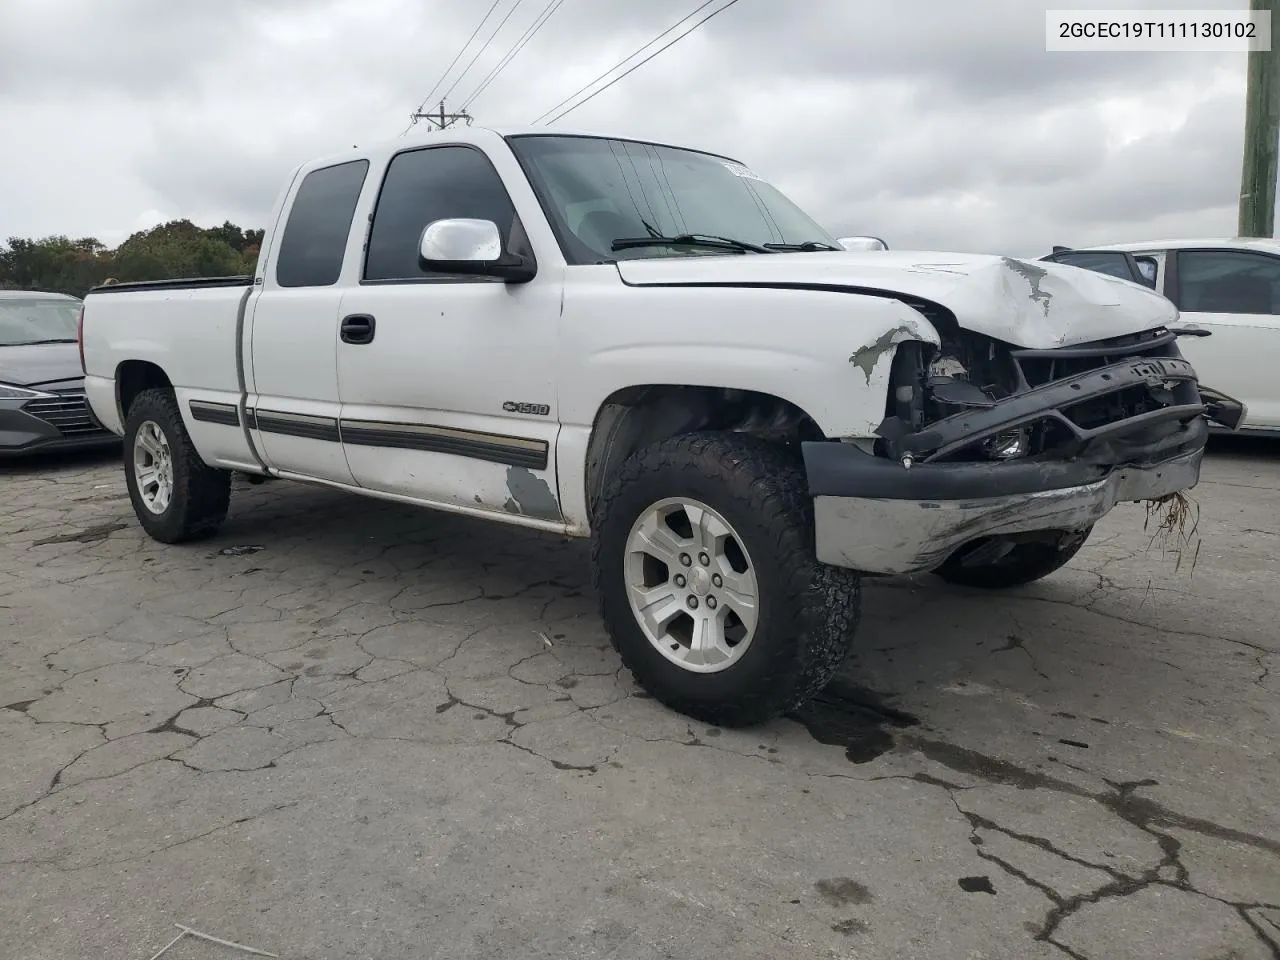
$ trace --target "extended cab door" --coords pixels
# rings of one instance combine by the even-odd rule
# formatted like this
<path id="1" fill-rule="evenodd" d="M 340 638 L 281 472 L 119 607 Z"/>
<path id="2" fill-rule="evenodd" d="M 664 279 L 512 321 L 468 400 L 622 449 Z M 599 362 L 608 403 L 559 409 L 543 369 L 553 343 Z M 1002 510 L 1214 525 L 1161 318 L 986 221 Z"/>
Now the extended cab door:
<path id="1" fill-rule="evenodd" d="M 337 367 L 342 404 L 341 427 L 347 458 L 357 482 L 370 490 L 422 500 L 468 512 L 494 512 L 547 522 L 561 521 L 555 466 L 558 415 L 555 376 L 562 279 L 560 270 L 541 269 L 531 282 L 509 284 L 494 278 L 430 273 L 419 264 L 420 239 L 426 225 L 441 219 L 472 218 L 496 222 L 506 247 L 519 223 L 515 204 L 490 156 L 474 145 L 446 144 L 404 149 L 391 157 L 374 205 L 360 281 L 348 287 L 340 305 L 346 331 L 338 344 Z M 530 191 L 525 190 L 523 216 L 542 216 Z M 520 176 L 513 157 L 505 157 L 513 177 Z"/>
<path id="2" fill-rule="evenodd" d="M 255 443 L 269 466 L 284 473 L 350 485 L 355 483 L 341 444 L 338 423 L 340 408 L 337 373 L 338 321 L 342 291 L 338 284 L 354 213 L 370 164 L 362 159 L 310 170 L 301 177 L 286 210 L 281 236 L 272 242 L 246 334 L 247 417 Z"/>
<path id="3" fill-rule="evenodd" d="M 1248 416 L 1242 427 L 1280 428 L 1280 380 L 1275 373 L 1280 356 L 1280 257 L 1263 251 L 1206 247 L 1178 249 L 1168 251 L 1166 294 L 1179 309 L 1181 321 L 1212 331 L 1210 337 L 1181 337 L 1180 349 L 1196 370 L 1199 381 L 1246 403 Z"/>

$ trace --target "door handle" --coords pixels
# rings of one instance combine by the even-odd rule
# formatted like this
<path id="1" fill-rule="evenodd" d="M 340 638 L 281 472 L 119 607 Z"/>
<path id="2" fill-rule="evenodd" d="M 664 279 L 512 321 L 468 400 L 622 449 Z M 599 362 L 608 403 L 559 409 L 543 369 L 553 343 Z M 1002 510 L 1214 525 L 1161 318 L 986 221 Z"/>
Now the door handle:
<path id="1" fill-rule="evenodd" d="M 352 314 L 343 318 L 340 327 L 340 337 L 343 342 L 355 345 L 369 344 L 374 338 L 376 326 L 376 322 L 373 316 L 365 314 Z"/>

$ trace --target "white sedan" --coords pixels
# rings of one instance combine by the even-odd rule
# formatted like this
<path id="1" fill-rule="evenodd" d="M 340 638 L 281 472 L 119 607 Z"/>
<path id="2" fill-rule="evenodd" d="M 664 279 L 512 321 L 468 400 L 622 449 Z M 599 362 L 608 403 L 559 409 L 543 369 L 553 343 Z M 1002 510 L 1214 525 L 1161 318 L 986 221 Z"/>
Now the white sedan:
<path id="1" fill-rule="evenodd" d="M 1210 336 L 1180 338 L 1180 350 L 1193 365 L 1202 384 L 1222 392 L 1245 404 L 1247 411 L 1240 431 L 1280 436 L 1280 379 L 1275 372 L 1280 363 L 1280 240 L 1240 238 L 1157 241 L 1096 246 L 1085 249 L 1058 248 L 1044 258 L 1136 281 L 1161 292 L 1177 306 L 1183 323 L 1210 331 Z"/>

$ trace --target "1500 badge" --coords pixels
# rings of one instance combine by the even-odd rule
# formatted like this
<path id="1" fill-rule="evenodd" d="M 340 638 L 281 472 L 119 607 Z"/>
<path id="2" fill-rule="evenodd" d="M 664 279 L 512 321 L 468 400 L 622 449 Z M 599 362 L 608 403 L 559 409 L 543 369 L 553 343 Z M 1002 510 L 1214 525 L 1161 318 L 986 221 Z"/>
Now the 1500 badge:
<path id="1" fill-rule="evenodd" d="M 516 413 L 540 416 L 547 416 L 550 412 L 550 407 L 546 404 L 527 403 L 511 401 L 507 401 L 503 403 L 503 410 L 509 413 Z"/>

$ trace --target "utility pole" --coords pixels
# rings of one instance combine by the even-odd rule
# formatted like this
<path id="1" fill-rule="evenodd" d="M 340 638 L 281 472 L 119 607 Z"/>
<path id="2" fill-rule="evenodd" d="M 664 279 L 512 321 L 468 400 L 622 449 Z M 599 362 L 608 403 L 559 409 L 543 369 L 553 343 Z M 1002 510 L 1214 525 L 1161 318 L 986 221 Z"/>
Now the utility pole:
<path id="1" fill-rule="evenodd" d="M 415 124 L 420 120 L 427 120 L 436 130 L 443 130 L 461 120 L 470 126 L 473 118 L 463 110 L 455 113 L 446 113 L 443 99 L 435 112 L 426 112 L 416 111 L 411 114 L 411 125 Z"/>
<path id="2" fill-rule="evenodd" d="M 1280 148 L 1280 14 L 1277 0 L 1250 0 L 1250 11 L 1270 13 L 1270 49 L 1248 51 L 1245 136 L 1238 216 L 1238 236 L 1273 238 L 1277 177 L 1277 153 Z"/>

